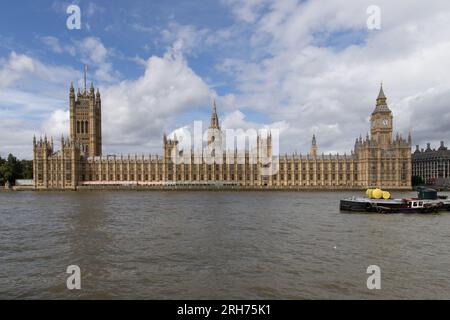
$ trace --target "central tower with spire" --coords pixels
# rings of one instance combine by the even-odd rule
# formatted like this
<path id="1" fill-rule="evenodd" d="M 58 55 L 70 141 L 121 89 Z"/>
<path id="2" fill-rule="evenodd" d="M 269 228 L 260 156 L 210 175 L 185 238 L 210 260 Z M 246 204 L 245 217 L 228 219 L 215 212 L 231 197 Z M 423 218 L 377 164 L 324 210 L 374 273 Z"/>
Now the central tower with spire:
<path id="1" fill-rule="evenodd" d="M 382 149 L 387 149 L 392 142 L 393 122 L 393 116 L 391 111 L 388 106 L 386 101 L 387 99 L 384 93 L 383 86 L 381 83 L 379 94 L 376 100 L 376 106 L 371 116 L 371 135 L 372 139 L 376 141 Z"/>
<path id="2" fill-rule="evenodd" d="M 217 109 L 216 102 L 214 99 L 213 104 L 213 108 L 211 116 L 211 120 L 210 127 L 212 129 L 216 129 L 220 130 L 219 121 L 217 113 Z"/>
<path id="3" fill-rule="evenodd" d="M 212 109 L 210 125 L 208 131 L 208 146 L 214 148 L 214 144 L 216 145 L 222 141 L 221 136 L 220 126 L 217 111 L 216 101 L 214 99 L 213 103 L 213 107 Z"/>

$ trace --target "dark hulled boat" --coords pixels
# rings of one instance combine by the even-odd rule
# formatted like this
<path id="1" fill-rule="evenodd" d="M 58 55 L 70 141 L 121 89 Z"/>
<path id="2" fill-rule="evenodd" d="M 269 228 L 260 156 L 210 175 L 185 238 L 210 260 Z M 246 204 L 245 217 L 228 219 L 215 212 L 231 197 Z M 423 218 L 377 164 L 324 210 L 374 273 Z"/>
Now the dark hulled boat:
<path id="1" fill-rule="evenodd" d="M 418 188 L 418 198 L 411 198 L 391 199 L 390 196 L 383 199 L 368 197 L 356 197 L 340 200 L 340 210 L 345 211 L 369 212 L 386 213 L 436 213 L 443 210 L 447 210 L 450 211 L 450 202 L 446 196 L 439 196 L 436 191 L 437 190 L 426 188 Z M 370 194 L 369 189 L 367 194 Z"/>

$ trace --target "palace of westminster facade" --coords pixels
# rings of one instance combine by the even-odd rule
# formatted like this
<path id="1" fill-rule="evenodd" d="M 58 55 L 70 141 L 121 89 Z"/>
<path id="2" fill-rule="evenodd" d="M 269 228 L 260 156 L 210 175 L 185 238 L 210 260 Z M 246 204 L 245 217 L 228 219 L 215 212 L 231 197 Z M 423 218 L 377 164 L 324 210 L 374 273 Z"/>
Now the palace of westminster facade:
<path id="1" fill-rule="evenodd" d="M 173 151 L 179 146 L 176 137 L 170 138 L 163 136 L 163 156 L 102 156 L 101 97 L 99 90 L 95 92 L 94 85 L 76 93 L 72 84 L 70 88 L 70 137 L 61 139 L 61 147 L 58 151 L 54 149 L 53 139 L 33 139 L 33 169 L 35 189 L 75 189 L 85 186 L 138 186 L 144 188 L 183 186 L 187 187 L 204 186 L 243 188 L 304 189 L 361 189 L 372 187 L 395 189 L 411 189 L 411 135 L 406 140 L 397 134 L 393 139 L 393 115 L 387 105 L 382 86 L 376 102 L 376 106 L 371 116 L 371 134 L 364 139 L 357 138 L 352 152 L 348 155 L 318 155 L 315 136 L 308 155 L 272 156 L 272 135 L 268 134 L 264 139 L 257 135 L 258 153 L 263 149 L 272 159 L 271 169 L 276 164 L 277 170 L 261 170 L 266 164 L 250 161 L 250 153 L 245 150 L 243 158 L 238 159 L 238 152 L 230 155 L 223 151 L 223 159 L 228 161 L 205 161 L 202 155 L 197 159 L 180 164 L 172 160 Z M 218 115 L 214 103 L 209 130 L 213 132 L 221 132 Z M 210 144 L 212 135 L 208 134 Z"/>

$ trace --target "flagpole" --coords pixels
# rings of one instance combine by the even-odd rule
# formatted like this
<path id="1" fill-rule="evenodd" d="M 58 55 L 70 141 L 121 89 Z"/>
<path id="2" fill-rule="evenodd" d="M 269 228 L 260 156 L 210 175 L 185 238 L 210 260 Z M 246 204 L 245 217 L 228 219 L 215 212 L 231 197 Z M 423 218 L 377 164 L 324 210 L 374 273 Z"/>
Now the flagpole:
<path id="1" fill-rule="evenodd" d="M 87 92 L 87 73 L 88 67 L 85 63 L 84 68 L 84 88 L 85 90 L 83 91 Z"/>

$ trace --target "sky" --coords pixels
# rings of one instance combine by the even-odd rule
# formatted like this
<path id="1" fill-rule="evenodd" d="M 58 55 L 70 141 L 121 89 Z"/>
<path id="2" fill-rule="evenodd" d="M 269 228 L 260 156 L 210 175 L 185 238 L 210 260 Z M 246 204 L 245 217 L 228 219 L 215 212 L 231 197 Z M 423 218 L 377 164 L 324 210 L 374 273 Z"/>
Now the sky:
<path id="1" fill-rule="evenodd" d="M 276 0 L 159 1 L 137 0 L 79 1 L 19 0 L 0 2 L 0 156 L 5 157 L 10 152 L 22 158 L 32 158 L 32 136 L 53 136 L 57 147 L 62 134 L 67 135 L 69 126 L 68 102 L 70 82 L 82 87 L 83 65 L 88 65 L 88 81 L 99 87 L 102 97 L 103 153 L 162 154 L 162 134 L 193 127 L 194 120 L 209 121 L 212 101 L 216 99 L 221 127 L 239 129 L 276 129 L 280 131 L 280 153 L 308 153 L 312 135 L 316 135 L 319 153 L 350 153 L 358 136 L 366 136 L 381 81 L 394 117 L 394 131 L 406 136 L 411 132 L 414 145 L 429 142 L 436 148 L 441 139 L 450 144 L 450 2 L 446 0 L 423 1 L 353 0 Z M 81 8 L 81 30 L 68 30 L 66 23 L 69 16 L 66 11 L 72 3 Z M 367 22 L 372 13 L 366 11 L 373 4 L 380 9 L 380 29 L 368 28 Z"/>

